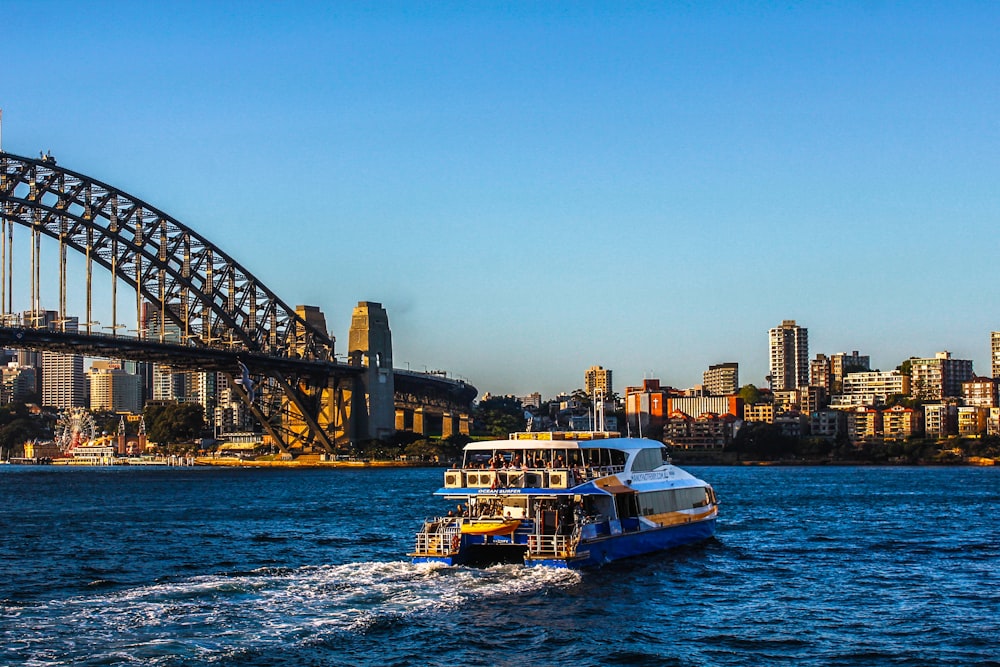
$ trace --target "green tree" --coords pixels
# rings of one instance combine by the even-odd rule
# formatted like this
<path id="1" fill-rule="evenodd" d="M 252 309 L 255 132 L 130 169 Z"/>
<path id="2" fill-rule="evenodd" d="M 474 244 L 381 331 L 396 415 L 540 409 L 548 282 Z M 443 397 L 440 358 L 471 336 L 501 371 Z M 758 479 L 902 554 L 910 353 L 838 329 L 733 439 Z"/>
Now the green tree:
<path id="1" fill-rule="evenodd" d="M 524 430 L 526 423 L 523 406 L 519 400 L 513 397 L 505 396 L 496 396 L 479 402 L 473 410 L 474 423 L 477 433 L 500 438 L 506 437 L 510 433 Z"/>
<path id="2" fill-rule="evenodd" d="M 171 404 L 147 406 L 144 415 L 149 440 L 164 445 L 181 442 L 189 441 L 200 436 L 205 429 L 204 412 L 202 406 L 196 403 L 175 403 Z"/>
<path id="3" fill-rule="evenodd" d="M 752 384 L 747 384 L 740 389 L 739 393 L 739 397 L 743 400 L 744 404 L 750 405 L 761 402 L 761 394 L 758 388 Z"/>
<path id="4" fill-rule="evenodd" d="M 15 402 L 0 407 L 0 448 L 4 457 L 17 456 L 23 455 L 23 446 L 24 442 L 31 439 L 48 437 L 49 431 L 44 420 L 32 416 L 23 402 Z"/>
<path id="5" fill-rule="evenodd" d="M 443 457 L 444 449 L 440 442 L 428 439 L 420 439 L 411 443 L 405 447 L 404 452 L 408 458 L 415 458 L 424 461 L 431 461 Z"/>

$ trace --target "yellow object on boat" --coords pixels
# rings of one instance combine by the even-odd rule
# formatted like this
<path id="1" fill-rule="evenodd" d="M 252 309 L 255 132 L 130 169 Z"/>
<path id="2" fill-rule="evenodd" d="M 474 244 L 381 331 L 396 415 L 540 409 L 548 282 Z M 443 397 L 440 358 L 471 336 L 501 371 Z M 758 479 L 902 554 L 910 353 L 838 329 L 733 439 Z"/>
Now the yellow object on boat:
<path id="1" fill-rule="evenodd" d="M 462 534 L 487 535 L 507 535 L 513 533 L 520 526 L 521 520 L 475 520 L 462 524 L 460 529 Z"/>

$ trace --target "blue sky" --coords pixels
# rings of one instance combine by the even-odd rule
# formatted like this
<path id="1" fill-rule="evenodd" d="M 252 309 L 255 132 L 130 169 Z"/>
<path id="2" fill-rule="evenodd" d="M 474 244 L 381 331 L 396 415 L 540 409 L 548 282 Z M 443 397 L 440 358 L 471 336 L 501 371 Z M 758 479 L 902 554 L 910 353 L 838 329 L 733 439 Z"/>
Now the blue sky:
<path id="1" fill-rule="evenodd" d="M 582 386 L 584 369 L 596 363 L 613 370 L 616 390 L 651 376 L 681 388 L 698 383 L 709 364 L 738 360 L 742 382 L 762 383 L 767 371 L 767 329 L 791 318 L 810 329 L 810 354 L 860 350 L 880 369 L 946 349 L 989 373 L 989 331 L 1000 328 L 996 263 L 1000 201 L 1000 5 L 991 2 L 727 3 L 482 3 L 7 2 L 0 6 L 5 62 L 0 71 L 4 150 L 27 156 L 48 149 L 64 165 L 139 196 L 206 235 L 290 303 L 318 304 L 345 348 L 351 309 L 358 300 L 381 301 L 389 311 L 397 367 L 444 369 L 487 392 L 548 395 Z"/>

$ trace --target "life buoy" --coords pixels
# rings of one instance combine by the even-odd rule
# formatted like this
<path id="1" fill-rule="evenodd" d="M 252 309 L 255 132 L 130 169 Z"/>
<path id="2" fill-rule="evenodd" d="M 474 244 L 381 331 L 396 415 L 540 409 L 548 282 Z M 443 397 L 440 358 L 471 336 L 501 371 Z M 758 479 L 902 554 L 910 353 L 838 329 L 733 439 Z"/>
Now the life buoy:
<path id="1" fill-rule="evenodd" d="M 451 543 L 452 551 L 458 551 L 460 544 L 460 536 L 456 534 L 453 537 Z"/>

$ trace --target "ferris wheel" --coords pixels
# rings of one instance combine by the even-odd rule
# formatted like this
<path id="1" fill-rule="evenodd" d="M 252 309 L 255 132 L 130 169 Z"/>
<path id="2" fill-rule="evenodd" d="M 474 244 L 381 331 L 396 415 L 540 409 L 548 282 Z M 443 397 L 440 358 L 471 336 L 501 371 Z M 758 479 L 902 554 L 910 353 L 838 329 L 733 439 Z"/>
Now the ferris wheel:
<path id="1" fill-rule="evenodd" d="M 69 408 L 62 412 L 55 426 L 55 442 L 64 453 L 68 453 L 78 445 L 95 441 L 97 437 L 97 428 L 96 423 L 89 411 L 84 408 Z"/>

